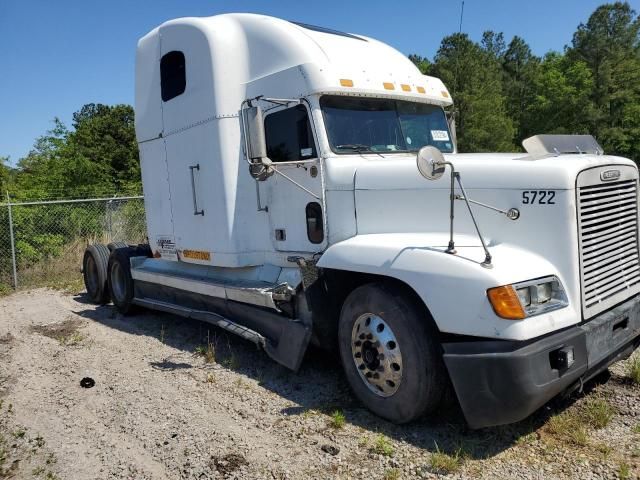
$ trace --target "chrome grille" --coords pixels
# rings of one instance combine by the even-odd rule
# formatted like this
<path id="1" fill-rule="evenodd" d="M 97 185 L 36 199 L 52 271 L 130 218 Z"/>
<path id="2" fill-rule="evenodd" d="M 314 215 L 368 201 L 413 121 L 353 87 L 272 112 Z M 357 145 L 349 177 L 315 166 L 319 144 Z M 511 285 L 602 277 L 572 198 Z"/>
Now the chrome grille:
<path id="1" fill-rule="evenodd" d="M 629 172 L 634 177 L 614 182 L 599 182 L 595 184 L 578 186 L 577 195 L 580 242 L 582 298 L 585 317 L 588 318 L 616 304 L 640 290 L 640 261 L 638 245 L 638 182 L 635 173 Z M 593 180 L 593 174 L 588 176 Z"/>

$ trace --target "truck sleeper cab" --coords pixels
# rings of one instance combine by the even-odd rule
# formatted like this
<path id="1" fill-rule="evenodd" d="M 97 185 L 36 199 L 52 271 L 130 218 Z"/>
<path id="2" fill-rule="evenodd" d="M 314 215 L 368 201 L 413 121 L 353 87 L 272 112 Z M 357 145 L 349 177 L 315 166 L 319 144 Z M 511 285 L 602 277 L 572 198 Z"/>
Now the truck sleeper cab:
<path id="1" fill-rule="evenodd" d="M 251 14 L 228 14 L 211 17 L 178 19 L 164 23 L 139 40 L 136 63 L 136 135 L 139 144 L 149 244 L 127 247 L 92 245 L 84 252 L 83 269 L 88 294 L 97 303 L 112 301 L 123 315 L 140 306 L 206 321 L 262 346 L 270 357 L 296 371 L 310 342 L 335 351 L 356 396 L 373 412 L 394 422 L 408 422 L 434 409 L 452 384 L 468 423 L 475 428 L 520 421 L 557 394 L 575 387 L 639 347 L 638 169 L 631 160 L 605 155 L 591 137 L 539 136 L 525 141 L 526 154 L 460 154 L 455 147 L 455 126 L 444 111 L 454 103 L 441 80 L 422 75 L 404 55 L 372 38 Z"/>

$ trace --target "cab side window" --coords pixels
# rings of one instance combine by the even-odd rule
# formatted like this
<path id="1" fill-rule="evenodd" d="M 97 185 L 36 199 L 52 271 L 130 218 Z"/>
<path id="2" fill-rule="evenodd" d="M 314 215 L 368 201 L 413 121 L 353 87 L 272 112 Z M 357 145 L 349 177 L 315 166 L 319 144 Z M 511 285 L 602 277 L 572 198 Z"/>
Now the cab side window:
<path id="1" fill-rule="evenodd" d="M 182 51 L 170 51 L 161 58 L 160 66 L 161 84 L 161 94 L 162 100 L 166 102 L 184 93 L 186 86 L 186 80 L 185 57 Z"/>
<path id="2" fill-rule="evenodd" d="M 285 162 L 311 159 L 317 156 L 310 122 L 306 108 L 302 104 L 297 106 L 272 113 L 266 116 L 264 122 L 268 158 L 275 162 Z"/>

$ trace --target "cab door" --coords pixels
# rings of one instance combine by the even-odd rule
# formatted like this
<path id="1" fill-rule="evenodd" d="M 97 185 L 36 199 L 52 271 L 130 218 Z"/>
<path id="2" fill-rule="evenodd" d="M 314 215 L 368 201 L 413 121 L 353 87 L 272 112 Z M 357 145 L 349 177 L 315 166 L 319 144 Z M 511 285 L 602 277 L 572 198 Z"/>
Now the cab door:
<path id="1" fill-rule="evenodd" d="M 320 252 L 326 247 L 324 204 L 324 194 L 322 186 L 321 164 L 311 119 L 311 113 L 305 104 L 299 104 L 292 107 L 279 107 L 268 112 L 264 120 L 267 154 L 277 171 L 261 185 L 266 197 L 271 231 L 271 239 L 276 250 L 288 252 Z"/>

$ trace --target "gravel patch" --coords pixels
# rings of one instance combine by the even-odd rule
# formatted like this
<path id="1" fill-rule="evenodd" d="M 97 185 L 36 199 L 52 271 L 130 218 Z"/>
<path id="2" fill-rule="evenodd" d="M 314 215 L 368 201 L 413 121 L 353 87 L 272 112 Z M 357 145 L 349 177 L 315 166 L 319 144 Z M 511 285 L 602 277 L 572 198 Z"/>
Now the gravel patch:
<path id="1" fill-rule="evenodd" d="M 296 374 L 276 364 L 254 346 L 201 322 L 148 311 L 122 318 L 111 306 L 91 306 L 83 295 L 66 295 L 50 290 L 34 290 L 0 298 L 0 478 L 101 479 L 324 479 L 503 478 L 524 479 L 557 478 L 595 479 L 636 478 L 640 475 L 640 387 L 629 380 L 625 361 L 586 385 L 583 393 L 554 401 L 520 424 L 475 431 L 468 429 L 456 405 L 409 425 L 395 426 L 367 412 L 351 395 L 335 354 L 311 350 Z M 592 399 L 600 399 L 611 407 L 613 415 L 588 423 L 601 409 L 581 418 L 594 404 Z M 584 422 L 584 437 L 575 442 L 557 428 L 575 423 Z M 92 388 L 81 388 L 80 381 L 87 376 L 96 382 Z M 344 415 L 344 424 L 331 420 L 337 410 Z"/>

